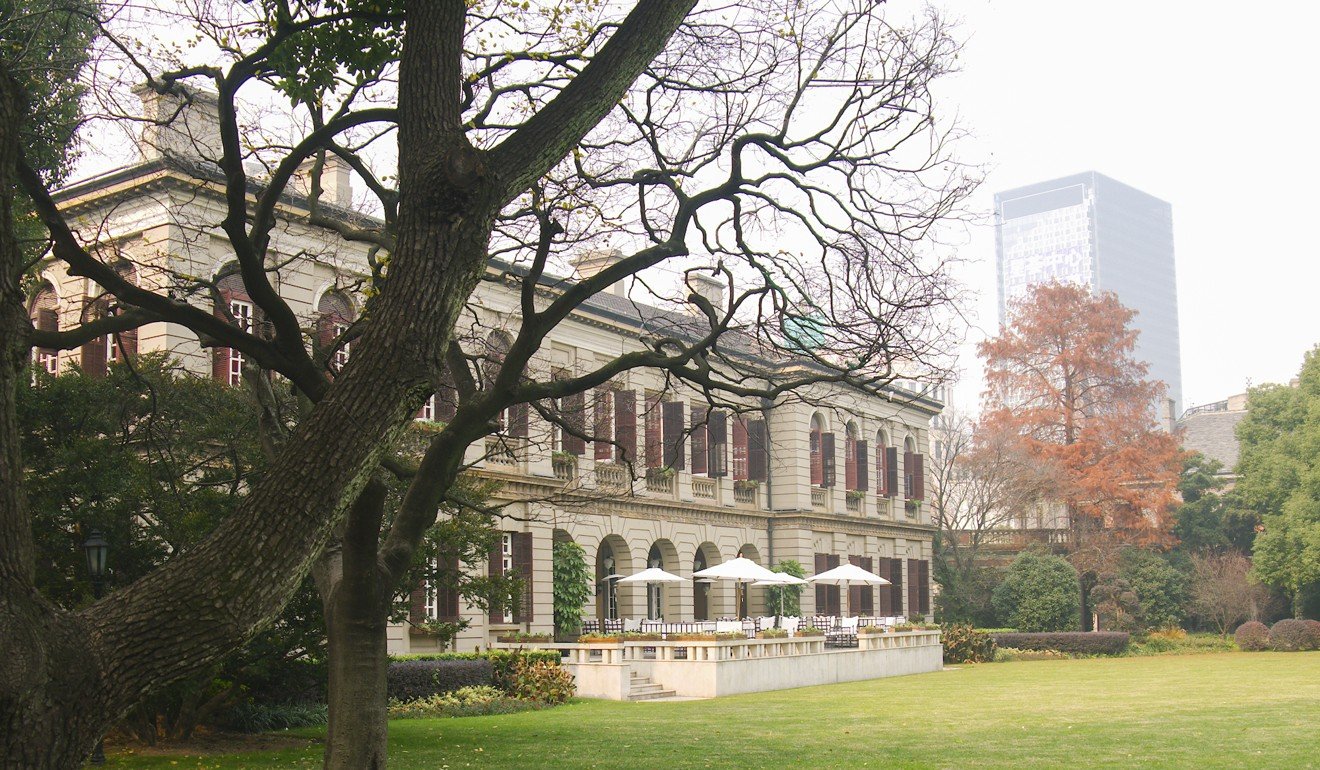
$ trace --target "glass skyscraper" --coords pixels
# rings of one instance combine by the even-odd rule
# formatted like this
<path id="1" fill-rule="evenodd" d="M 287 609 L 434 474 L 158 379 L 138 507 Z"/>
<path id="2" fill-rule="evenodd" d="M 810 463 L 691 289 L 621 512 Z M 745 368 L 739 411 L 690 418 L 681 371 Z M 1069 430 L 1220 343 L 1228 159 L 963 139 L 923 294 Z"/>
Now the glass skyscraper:
<path id="1" fill-rule="evenodd" d="M 1004 321 L 1007 303 L 1033 285 L 1054 280 L 1084 284 L 1096 292 L 1112 291 L 1124 305 L 1138 312 L 1133 322 L 1139 333 L 1134 355 L 1149 364 L 1149 376 L 1165 382 L 1175 418 L 1181 410 L 1181 374 L 1171 204 L 1095 172 L 1086 172 L 995 194 L 997 264 L 1000 323 Z"/>

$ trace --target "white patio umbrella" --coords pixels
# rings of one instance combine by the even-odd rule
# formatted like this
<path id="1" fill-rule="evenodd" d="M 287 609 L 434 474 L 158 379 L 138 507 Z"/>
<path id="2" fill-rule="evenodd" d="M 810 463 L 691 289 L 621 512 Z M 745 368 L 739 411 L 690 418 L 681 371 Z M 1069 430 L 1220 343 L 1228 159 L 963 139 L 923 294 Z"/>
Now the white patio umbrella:
<path id="1" fill-rule="evenodd" d="M 776 573 L 744 557 L 738 557 L 712 567 L 692 573 L 694 579 L 706 578 L 716 580 L 731 580 L 737 582 L 740 592 L 744 585 L 763 580 L 773 580 L 781 573 Z"/>
<path id="2" fill-rule="evenodd" d="M 750 585 L 759 587 L 776 586 L 804 585 L 808 582 L 805 579 L 797 577 L 787 573 L 777 572 L 773 572 L 774 578 L 757 581 Z M 779 595 L 779 611 L 778 615 L 783 616 L 783 605 L 784 595 L 781 591 Z"/>
<path id="3" fill-rule="evenodd" d="M 808 582 L 842 586 L 846 589 L 850 584 L 857 584 L 877 586 L 882 585 L 891 585 L 890 581 L 851 563 L 846 563 L 826 571 L 806 578 Z M 854 609 L 850 607 L 850 612 Z"/>
<path id="4" fill-rule="evenodd" d="M 658 568 L 652 567 L 626 577 L 619 578 L 617 582 L 624 583 L 678 583 L 685 582 L 686 579 Z"/>

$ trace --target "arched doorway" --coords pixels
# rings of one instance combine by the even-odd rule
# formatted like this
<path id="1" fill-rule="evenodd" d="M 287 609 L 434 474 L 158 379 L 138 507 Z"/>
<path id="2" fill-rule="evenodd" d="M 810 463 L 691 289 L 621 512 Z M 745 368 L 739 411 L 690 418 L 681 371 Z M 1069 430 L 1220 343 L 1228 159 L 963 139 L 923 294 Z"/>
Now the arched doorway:
<path id="1" fill-rule="evenodd" d="M 710 620 L 712 612 L 711 592 L 712 582 L 694 579 L 693 586 L 693 620 Z M 698 572 L 721 562 L 717 547 L 709 541 L 698 546 L 693 563 L 693 573 Z"/>
<path id="2" fill-rule="evenodd" d="M 646 583 L 647 619 L 662 620 L 667 616 L 677 617 L 679 612 L 678 593 L 674 588 L 661 583 Z M 655 541 L 649 549 L 646 567 L 662 569 L 669 572 L 676 572 L 678 563 L 677 549 L 670 540 L 661 538 Z"/>
<path id="3" fill-rule="evenodd" d="M 620 600 L 617 579 L 632 572 L 630 555 L 626 543 L 620 536 L 610 535 L 603 539 L 597 551 L 596 560 L 596 616 L 601 619 L 620 619 Z"/>

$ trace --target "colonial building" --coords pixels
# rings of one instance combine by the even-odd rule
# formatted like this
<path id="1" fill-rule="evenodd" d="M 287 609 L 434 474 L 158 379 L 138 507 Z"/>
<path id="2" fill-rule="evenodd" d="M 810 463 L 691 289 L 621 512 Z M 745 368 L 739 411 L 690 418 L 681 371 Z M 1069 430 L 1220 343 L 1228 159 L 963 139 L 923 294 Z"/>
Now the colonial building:
<path id="1" fill-rule="evenodd" d="M 879 394 L 822 385 L 777 404 L 750 403 L 713 409 L 697 394 L 667 384 L 659 371 L 634 370 L 596 391 L 563 400 L 560 410 L 577 414 L 590 442 L 519 407 L 506 414 L 501 434 L 469 448 L 467 459 L 479 473 L 503 482 L 496 501 L 505 504 L 501 540 L 486 562 L 465 568 L 522 578 L 526 593 L 516 613 L 479 611 L 447 591 L 419 588 L 409 622 L 391 627 L 390 649 L 398 653 L 437 649 L 425 621 L 470 620 L 456 640 L 459 650 L 486 645 L 499 631 L 552 631 L 552 546 L 565 538 L 581 544 L 594 568 L 595 592 L 583 614 L 604 618 L 702 619 L 767 612 L 760 589 L 751 589 L 737 608 L 732 584 L 695 582 L 658 587 L 620 585 L 614 579 L 654 565 L 683 577 L 741 554 L 765 566 L 796 559 L 810 572 L 852 561 L 891 580 L 883 589 L 820 587 L 803 593 L 803 612 L 928 616 L 932 524 L 924 490 L 923 458 L 929 447 L 928 424 L 942 405 L 909 387 L 893 386 Z M 206 122 L 188 114 L 186 138 L 149 125 L 140 162 L 66 187 L 57 198 L 87 243 L 96 243 L 104 260 L 139 285 L 165 291 L 220 274 L 231 259 L 223 236 L 224 200 L 205 159 L 216 137 Z M 271 274 L 273 285 L 303 322 L 310 345 L 350 324 L 358 313 L 371 259 L 367 247 L 306 224 L 307 201 L 294 194 L 281 201 L 271 247 L 281 266 Z M 638 337 L 666 313 L 632 302 L 625 287 L 618 285 L 594 297 L 549 336 L 530 374 L 540 378 L 584 373 L 641 344 Z M 40 362 L 54 372 L 75 363 L 94 374 L 121 357 L 163 350 L 194 372 L 237 386 L 244 362 L 238 351 L 204 348 L 191 330 L 162 322 L 94 341 L 76 352 L 37 351 Z M 67 328 L 116 309 L 93 282 L 66 274 L 58 263 L 47 269 L 30 305 L 35 324 L 44 329 Z M 483 344 L 497 350 L 521 315 L 517 291 L 501 281 L 484 281 L 472 299 L 468 334 L 485 333 Z M 236 275 L 220 282 L 220 304 L 207 295 L 189 295 L 189 301 L 246 328 L 263 322 L 259 310 Z M 322 201 L 346 218 L 353 217 L 348 171 L 332 165 Z M 449 401 L 441 394 L 423 408 L 418 420 L 444 421 Z M 593 253 L 576 263 L 580 275 L 600 269 L 610 256 Z M 146 94 L 148 114 L 175 109 Z M 336 352 L 340 363 L 353 353 L 347 345 Z"/>

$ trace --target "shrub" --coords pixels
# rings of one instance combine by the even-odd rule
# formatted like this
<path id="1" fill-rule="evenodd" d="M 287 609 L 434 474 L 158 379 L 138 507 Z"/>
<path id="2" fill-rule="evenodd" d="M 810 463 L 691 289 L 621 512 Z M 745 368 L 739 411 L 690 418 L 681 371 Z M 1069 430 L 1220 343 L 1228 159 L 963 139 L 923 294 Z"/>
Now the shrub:
<path id="1" fill-rule="evenodd" d="M 538 708 L 543 705 L 535 702 L 523 701 L 508 695 L 496 688 L 488 686 L 474 686 L 461 688 L 452 692 L 435 694 L 424 698 L 407 701 L 391 700 L 388 709 L 388 717 L 401 719 L 473 716 L 510 713 Z"/>
<path id="2" fill-rule="evenodd" d="M 745 632 L 731 632 L 716 632 L 714 635 L 715 640 L 720 641 L 745 641 L 747 637 Z"/>
<path id="3" fill-rule="evenodd" d="M 582 644 L 614 644 L 621 643 L 622 639 L 622 634 L 618 633 L 591 633 L 581 635 L 577 641 Z"/>
<path id="4" fill-rule="evenodd" d="M 803 627 L 799 627 L 795 633 L 795 637 L 815 637 L 824 636 L 824 630 L 812 626 L 807 626 Z"/>
<path id="5" fill-rule="evenodd" d="M 1009 647 L 997 647 L 994 654 L 993 662 L 1006 662 L 1040 660 L 1054 660 L 1069 659 L 1069 654 L 1055 650 L 1025 650 Z"/>
<path id="6" fill-rule="evenodd" d="M 1079 614 L 1080 590 L 1077 572 L 1069 563 L 1060 557 L 1028 551 L 1019 555 L 1009 568 L 1003 582 L 993 592 L 993 603 L 996 613 L 1008 624 L 1027 632 L 1056 631 L 1076 627 Z"/>
<path id="7" fill-rule="evenodd" d="M 502 632 L 497 637 L 497 641 L 503 643 L 535 643 L 548 642 L 552 641 L 552 635 L 548 633 L 531 633 L 519 631 L 517 632 Z"/>
<path id="8" fill-rule="evenodd" d="M 389 698 L 401 701 L 408 701 L 457 690 L 464 687 L 480 685 L 493 685 L 492 663 L 488 660 L 406 660 L 390 662 L 387 674 L 387 693 Z"/>
<path id="9" fill-rule="evenodd" d="M 1309 619 L 1303 621 L 1311 631 L 1313 644 L 1312 649 L 1320 649 L 1320 621 Z"/>
<path id="10" fill-rule="evenodd" d="M 717 636 L 712 632 L 694 632 L 690 633 L 676 633 L 669 636 L 669 641 L 687 641 L 691 642 L 702 641 L 715 641 Z"/>
<path id="11" fill-rule="evenodd" d="M 761 639 L 774 639 L 787 638 L 788 634 L 787 630 L 782 628 L 768 628 L 757 633 L 757 637 Z"/>
<path id="12" fill-rule="evenodd" d="M 1270 646 L 1276 651 L 1297 651 L 1310 650 L 1315 648 L 1312 631 L 1303 620 L 1295 619 L 1284 619 L 1276 622 L 1270 630 L 1269 638 Z"/>
<path id="13" fill-rule="evenodd" d="M 323 703 L 289 703 L 281 704 L 241 703 L 228 711 L 223 720 L 223 725 L 232 730 L 247 733 L 262 733 L 278 730 L 325 725 L 328 721 L 328 706 Z"/>
<path id="14" fill-rule="evenodd" d="M 998 633 L 992 635 L 996 645 L 1002 647 L 1010 647 L 1022 650 L 1053 650 L 1068 653 L 1091 655 L 1120 655 L 1127 649 L 1131 636 L 1124 632 L 1105 632 L 1052 632 L 1030 633 Z"/>
<path id="15" fill-rule="evenodd" d="M 1187 639 L 1188 634 L 1184 629 L 1175 626 L 1152 631 L 1147 634 L 1147 641 L 1158 640 L 1172 642 L 1181 642 Z"/>
<path id="16" fill-rule="evenodd" d="M 574 680 L 569 671 L 557 662 L 539 661 L 521 659 L 515 662 L 512 678 L 512 686 L 508 693 L 518 699 L 548 704 L 558 704 L 566 702 L 575 692 Z"/>
<path id="17" fill-rule="evenodd" d="M 1259 621 L 1249 621 L 1239 626 L 1234 635 L 1235 641 L 1240 649 L 1246 651 L 1259 651 L 1267 649 L 1269 645 L 1269 628 Z"/>
<path id="18" fill-rule="evenodd" d="M 491 650 L 480 654 L 491 663 L 493 685 L 507 694 L 514 694 L 518 665 L 527 662 L 542 662 L 558 666 L 562 659 L 558 650 Z"/>
<path id="19" fill-rule="evenodd" d="M 994 661 L 995 643 L 993 637 L 989 634 L 975 629 L 969 624 L 955 624 L 946 628 L 942 636 L 944 647 L 944 662 L 949 663 L 979 663 Z"/>

